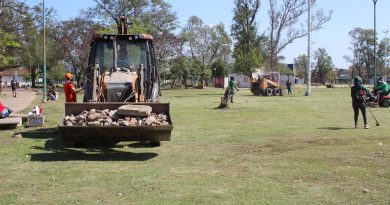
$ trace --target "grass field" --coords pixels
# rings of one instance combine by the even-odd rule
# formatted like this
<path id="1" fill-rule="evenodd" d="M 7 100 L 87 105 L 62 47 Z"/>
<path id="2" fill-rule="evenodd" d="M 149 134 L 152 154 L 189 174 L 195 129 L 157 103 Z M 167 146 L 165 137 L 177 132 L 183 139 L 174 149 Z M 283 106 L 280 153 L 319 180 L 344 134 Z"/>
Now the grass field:
<path id="1" fill-rule="evenodd" d="M 11 131 L 0 131 L 0 204 L 390 204 L 390 109 L 377 108 L 373 110 L 382 126 L 376 127 L 372 116 L 368 114 L 371 130 L 353 129 L 353 113 L 348 89 L 313 89 L 312 97 L 303 97 L 304 90 L 294 90 L 294 95 L 290 97 L 253 97 L 248 90 L 242 89 L 235 97 L 235 102 L 230 109 L 220 110 L 216 108 L 223 93 L 222 89 L 205 89 L 203 90 L 163 90 L 161 102 L 171 102 L 171 114 L 174 125 L 172 141 L 163 143 L 161 147 L 148 147 L 135 142 L 123 142 L 114 147 L 100 147 L 74 148 L 71 144 L 63 143 L 56 126 L 63 111 L 63 104 L 59 102 L 50 102 L 43 105 L 47 120 L 45 128 L 35 129 L 20 128 L 24 138 L 19 140 L 11 138 Z M 360 128 L 364 124 L 360 118 Z"/>

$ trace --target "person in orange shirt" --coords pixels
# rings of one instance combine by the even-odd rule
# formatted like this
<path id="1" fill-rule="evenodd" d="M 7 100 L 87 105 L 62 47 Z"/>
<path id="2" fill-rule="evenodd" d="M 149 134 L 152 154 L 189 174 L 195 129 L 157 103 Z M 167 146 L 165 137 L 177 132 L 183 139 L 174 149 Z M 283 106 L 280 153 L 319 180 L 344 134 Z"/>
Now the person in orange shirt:
<path id="1" fill-rule="evenodd" d="M 83 89 L 79 89 L 77 91 L 72 81 L 71 80 L 73 76 L 71 73 L 67 73 L 65 74 L 66 82 L 64 85 L 64 89 L 66 100 L 66 102 L 77 102 L 77 98 L 76 93 Z"/>

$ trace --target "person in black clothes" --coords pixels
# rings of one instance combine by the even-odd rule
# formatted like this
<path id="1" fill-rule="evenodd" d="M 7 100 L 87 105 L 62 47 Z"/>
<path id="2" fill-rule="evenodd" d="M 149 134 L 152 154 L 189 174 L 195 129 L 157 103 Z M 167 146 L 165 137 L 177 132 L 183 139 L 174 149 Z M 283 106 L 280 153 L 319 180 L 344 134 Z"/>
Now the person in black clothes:
<path id="1" fill-rule="evenodd" d="M 16 94 L 17 82 L 14 76 L 13 79 L 11 82 L 12 93 L 14 98 L 16 97 Z"/>
<path id="2" fill-rule="evenodd" d="M 352 104 L 354 112 L 354 117 L 355 129 L 359 128 L 358 127 L 358 123 L 359 109 L 361 110 L 364 122 L 364 129 L 369 129 L 369 126 L 367 122 L 366 111 L 366 107 L 365 98 L 370 97 L 371 97 L 371 93 L 369 92 L 367 88 L 362 85 L 362 79 L 358 76 L 357 75 L 354 79 L 354 86 L 352 86 L 351 90 Z"/>
<path id="3" fill-rule="evenodd" d="M 291 85 L 292 87 L 292 83 L 289 78 L 286 84 L 286 85 L 288 91 L 288 95 L 292 94 Z"/>

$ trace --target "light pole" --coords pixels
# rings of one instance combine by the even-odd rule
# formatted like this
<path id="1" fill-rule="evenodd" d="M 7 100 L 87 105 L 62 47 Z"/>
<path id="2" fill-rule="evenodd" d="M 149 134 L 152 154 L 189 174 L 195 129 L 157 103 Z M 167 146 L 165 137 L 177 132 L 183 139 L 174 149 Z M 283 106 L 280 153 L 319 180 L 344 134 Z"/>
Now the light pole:
<path id="1" fill-rule="evenodd" d="M 387 35 L 389 31 L 390 30 L 385 29 L 387 30 L 382 31 L 385 33 L 385 41 L 386 39 L 385 46 L 385 50 L 386 54 L 384 66 L 385 66 L 385 73 L 386 83 L 387 81 L 387 71 L 389 67 L 389 61 L 390 59 L 388 55 L 388 51 L 389 47 L 388 48 L 389 40 L 387 36 Z"/>
<path id="2" fill-rule="evenodd" d="M 36 34 L 35 33 L 36 48 L 36 57 L 37 65 L 38 81 L 38 88 L 39 86 L 39 66 L 40 68 L 39 60 L 40 62 L 39 56 L 39 52 L 38 45 L 39 45 Z M 32 75 L 30 70 L 31 80 L 31 87 L 32 85 Z"/>
<path id="3" fill-rule="evenodd" d="M 41 0 L 43 1 L 43 12 L 42 10 L 43 16 L 42 15 L 43 21 L 43 64 L 44 62 L 43 71 L 43 95 L 42 102 L 46 102 L 46 38 L 45 21 L 45 0 Z"/>
<path id="4" fill-rule="evenodd" d="M 374 6 L 374 85 L 375 83 L 375 82 L 377 78 L 376 69 L 376 6 L 377 0 L 373 0 Z"/>
<path id="5" fill-rule="evenodd" d="M 307 59 L 307 90 L 305 94 L 305 96 L 311 96 L 311 0 L 308 0 L 308 42 Z"/>

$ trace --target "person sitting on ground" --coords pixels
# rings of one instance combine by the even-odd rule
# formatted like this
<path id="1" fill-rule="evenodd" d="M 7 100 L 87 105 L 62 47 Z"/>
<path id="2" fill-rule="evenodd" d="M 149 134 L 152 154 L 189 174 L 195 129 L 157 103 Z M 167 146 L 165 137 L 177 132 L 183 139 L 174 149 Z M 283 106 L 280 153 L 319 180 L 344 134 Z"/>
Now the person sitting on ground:
<path id="1" fill-rule="evenodd" d="M 0 119 L 3 119 L 8 117 L 13 111 L 7 107 L 5 106 L 0 102 Z"/>
<path id="2" fill-rule="evenodd" d="M 374 90 L 373 93 L 375 93 L 380 100 L 383 97 L 381 96 L 385 96 L 389 94 L 389 87 L 387 83 L 385 81 L 384 83 L 383 77 L 379 77 L 377 81 L 377 85 L 374 86 Z"/>
<path id="3" fill-rule="evenodd" d="M 369 130 L 369 126 L 367 122 L 366 109 L 366 104 L 365 100 L 367 97 L 371 97 L 371 95 L 367 88 L 362 84 L 362 79 L 358 76 L 357 75 L 354 79 L 354 86 L 351 87 L 352 106 L 353 106 L 354 113 L 354 117 L 355 129 L 359 128 L 358 127 L 358 123 L 359 109 L 361 110 L 364 122 L 364 128 Z"/>
<path id="4" fill-rule="evenodd" d="M 236 83 L 234 77 L 230 77 L 230 80 L 228 84 L 229 86 L 229 90 L 231 101 L 232 104 L 233 102 L 234 89 L 236 89 L 238 91 L 240 90 L 236 87 Z"/>
<path id="5" fill-rule="evenodd" d="M 53 100 L 53 101 L 57 99 L 57 93 L 54 86 L 52 85 L 50 86 L 49 87 L 49 88 L 47 92 L 47 95 L 48 99 Z"/>

